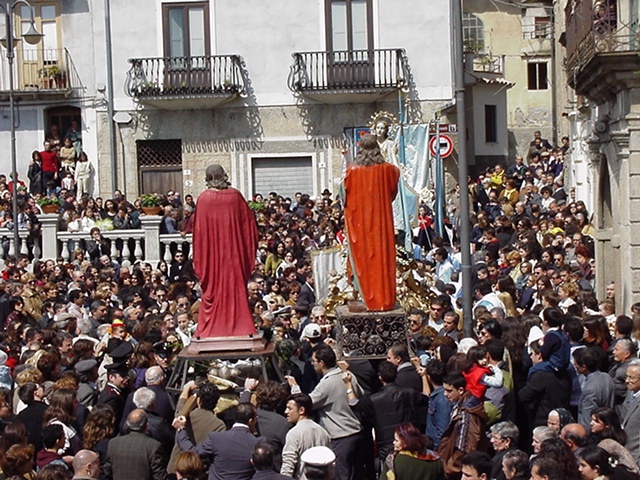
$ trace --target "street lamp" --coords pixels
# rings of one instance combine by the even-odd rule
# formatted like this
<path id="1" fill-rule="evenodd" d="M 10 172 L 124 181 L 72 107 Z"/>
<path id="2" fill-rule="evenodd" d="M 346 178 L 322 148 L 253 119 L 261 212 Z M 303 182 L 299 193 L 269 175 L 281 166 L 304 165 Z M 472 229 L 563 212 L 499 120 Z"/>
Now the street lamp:
<path id="1" fill-rule="evenodd" d="M 14 254 L 18 253 L 19 238 L 18 225 L 18 209 L 17 205 L 18 183 L 16 151 L 15 125 L 13 64 L 15 56 L 14 50 L 16 43 L 20 41 L 20 37 L 14 37 L 13 12 L 18 5 L 26 6 L 29 10 L 31 15 L 31 21 L 29 30 L 25 33 L 21 35 L 26 42 L 32 45 L 39 43 L 43 35 L 36 30 L 34 23 L 33 7 L 25 0 L 0 0 L 0 8 L 4 11 L 5 19 L 5 36 L 0 39 L 0 44 L 6 48 L 6 55 L 9 67 L 9 92 L 10 114 L 11 150 L 11 158 L 13 190 L 12 195 L 12 207 L 14 227 Z"/>

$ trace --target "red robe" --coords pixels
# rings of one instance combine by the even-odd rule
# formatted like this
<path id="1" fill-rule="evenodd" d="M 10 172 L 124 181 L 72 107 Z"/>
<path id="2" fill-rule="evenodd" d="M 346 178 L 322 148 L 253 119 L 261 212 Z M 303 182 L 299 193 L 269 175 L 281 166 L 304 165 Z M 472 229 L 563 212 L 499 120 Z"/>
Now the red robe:
<path id="1" fill-rule="evenodd" d="M 247 281 L 254 268 L 258 237 L 255 218 L 246 201 L 238 190 L 231 188 L 222 190 L 208 189 L 199 196 L 194 216 L 193 235 L 193 263 L 195 272 L 201 281 L 202 295 L 197 327 L 195 336 L 202 339 L 213 337 L 244 336 L 257 333 L 248 304 Z"/>
<path id="2" fill-rule="evenodd" d="M 358 288 L 368 310 L 375 311 L 384 311 L 394 309 L 396 301 L 396 261 L 394 227 L 392 203 L 398 191 L 399 169 L 392 164 L 384 163 L 371 166 L 350 166 L 345 174 L 344 185 L 346 194 L 345 207 L 345 216 L 351 261 Z"/>

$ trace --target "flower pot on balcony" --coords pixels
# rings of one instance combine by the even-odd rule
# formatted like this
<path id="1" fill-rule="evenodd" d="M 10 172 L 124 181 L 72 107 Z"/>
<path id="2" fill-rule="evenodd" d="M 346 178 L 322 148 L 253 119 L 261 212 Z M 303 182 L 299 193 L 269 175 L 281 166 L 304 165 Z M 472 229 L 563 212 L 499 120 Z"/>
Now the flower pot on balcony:
<path id="1" fill-rule="evenodd" d="M 43 213 L 46 214 L 50 214 L 57 213 L 59 208 L 59 205 L 49 204 L 51 205 L 42 205 L 41 208 Z"/>
<path id="2" fill-rule="evenodd" d="M 162 208 L 158 206 L 156 207 L 142 207 L 143 212 L 147 215 L 157 215 L 161 212 Z"/>

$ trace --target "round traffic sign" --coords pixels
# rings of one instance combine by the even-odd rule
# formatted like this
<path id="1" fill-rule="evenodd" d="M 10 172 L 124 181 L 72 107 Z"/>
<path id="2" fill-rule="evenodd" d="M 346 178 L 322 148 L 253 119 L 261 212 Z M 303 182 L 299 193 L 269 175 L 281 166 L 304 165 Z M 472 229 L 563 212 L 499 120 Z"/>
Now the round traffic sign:
<path id="1" fill-rule="evenodd" d="M 441 158 L 446 158 L 452 154 L 453 150 L 453 141 L 449 136 L 441 134 L 439 137 L 433 136 L 430 139 L 428 144 L 430 153 L 434 156 L 437 156 L 436 146 L 436 142 L 439 138 L 439 149 Z"/>

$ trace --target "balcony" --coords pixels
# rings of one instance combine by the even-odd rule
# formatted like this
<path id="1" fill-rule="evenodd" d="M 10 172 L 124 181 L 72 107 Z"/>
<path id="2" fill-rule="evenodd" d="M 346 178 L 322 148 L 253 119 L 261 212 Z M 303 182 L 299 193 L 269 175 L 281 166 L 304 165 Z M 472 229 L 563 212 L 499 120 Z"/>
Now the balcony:
<path id="1" fill-rule="evenodd" d="M 528 19 L 535 23 L 522 24 L 522 36 L 523 40 L 521 53 L 526 56 L 541 55 L 551 55 L 553 31 L 553 23 L 545 18 L 538 18 Z"/>
<path id="2" fill-rule="evenodd" d="M 142 103 L 165 109 L 208 109 L 232 100 L 237 97 L 246 95 L 246 89 L 242 57 L 235 55 L 218 55 L 212 56 L 128 59 L 132 66 L 128 72 L 125 87 L 126 94 Z"/>
<path id="3" fill-rule="evenodd" d="M 376 101 L 385 96 L 407 87 L 409 75 L 408 61 L 404 49 L 379 49 L 377 50 L 362 50 L 325 52 L 297 52 L 292 54 L 294 60 L 288 79 L 288 85 L 291 91 L 309 98 L 330 104 L 349 103 L 367 103 Z"/>
<path id="4" fill-rule="evenodd" d="M 16 57 L 14 61 L 14 90 L 19 101 L 32 101 L 45 102 L 49 99 L 53 101 L 70 96 L 79 90 L 84 88 L 69 53 L 66 49 L 49 49 L 35 48 L 25 45 L 16 52 Z M 9 70 L 6 56 L 2 55 L 0 78 L 0 102 L 8 101 L 9 81 Z"/>
<path id="5" fill-rule="evenodd" d="M 605 2 L 596 10 L 591 0 L 583 0 L 576 3 L 572 11 L 567 7 L 567 19 L 565 36 L 567 57 L 566 67 L 568 83 L 580 95 L 584 95 L 598 103 L 614 96 L 620 91 L 631 88 L 640 88 L 640 77 L 637 73 L 640 68 L 640 41 L 637 22 L 633 24 L 624 23 L 617 15 L 616 2 L 612 0 Z M 590 22 L 584 20 L 590 18 Z"/>

